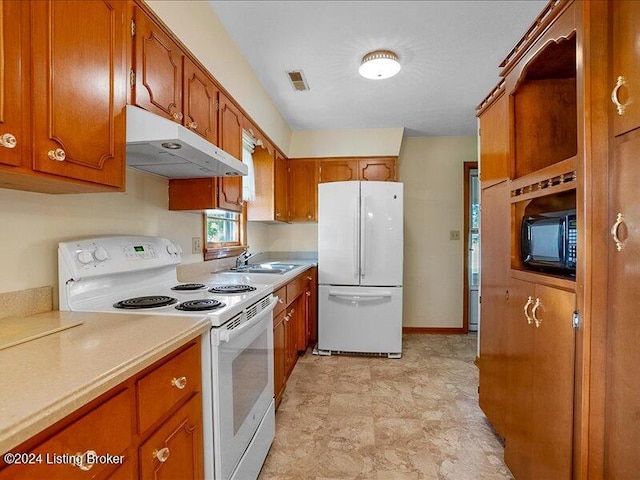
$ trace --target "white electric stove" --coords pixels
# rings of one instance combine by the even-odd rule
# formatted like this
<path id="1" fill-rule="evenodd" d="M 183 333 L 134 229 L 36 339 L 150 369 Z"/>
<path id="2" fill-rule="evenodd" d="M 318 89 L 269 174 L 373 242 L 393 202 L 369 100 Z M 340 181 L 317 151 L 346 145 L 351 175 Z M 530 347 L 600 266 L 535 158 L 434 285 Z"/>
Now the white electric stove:
<path id="1" fill-rule="evenodd" d="M 197 315 L 210 321 L 212 326 L 203 342 L 203 406 L 205 449 L 205 478 L 243 480 L 257 477 L 275 434 L 273 379 L 273 309 L 278 299 L 272 295 L 272 285 L 249 284 L 244 276 L 225 275 L 225 284 L 184 283 L 178 282 L 176 266 L 181 263 L 181 246 L 167 239 L 141 236 L 106 236 L 59 243 L 58 251 L 59 271 L 59 310 L 73 311 L 173 315 Z"/>

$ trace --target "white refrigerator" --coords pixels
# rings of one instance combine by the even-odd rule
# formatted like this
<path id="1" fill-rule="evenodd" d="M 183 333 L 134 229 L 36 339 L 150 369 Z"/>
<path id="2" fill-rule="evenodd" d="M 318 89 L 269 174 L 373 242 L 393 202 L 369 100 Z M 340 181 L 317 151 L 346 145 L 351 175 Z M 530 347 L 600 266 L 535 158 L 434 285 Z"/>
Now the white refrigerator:
<path id="1" fill-rule="evenodd" d="M 318 354 L 325 355 L 342 352 L 386 354 L 391 358 L 400 358 L 402 351 L 402 293 L 403 271 L 403 184 L 395 182 L 351 181 L 318 184 L 318 277 L 319 287 Z"/>

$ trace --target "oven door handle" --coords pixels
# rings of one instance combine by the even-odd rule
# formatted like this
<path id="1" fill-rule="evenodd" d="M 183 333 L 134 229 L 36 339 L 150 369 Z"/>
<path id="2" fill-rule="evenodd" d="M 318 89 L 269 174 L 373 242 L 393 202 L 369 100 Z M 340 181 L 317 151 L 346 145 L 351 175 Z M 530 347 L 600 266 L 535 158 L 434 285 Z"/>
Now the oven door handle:
<path id="1" fill-rule="evenodd" d="M 239 327 L 229 330 L 223 330 L 220 334 L 220 342 L 230 342 L 234 338 L 244 333 L 255 326 L 261 323 L 265 317 L 270 315 L 278 302 L 279 298 L 277 296 L 273 296 L 270 304 L 263 310 L 249 321 Z"/>

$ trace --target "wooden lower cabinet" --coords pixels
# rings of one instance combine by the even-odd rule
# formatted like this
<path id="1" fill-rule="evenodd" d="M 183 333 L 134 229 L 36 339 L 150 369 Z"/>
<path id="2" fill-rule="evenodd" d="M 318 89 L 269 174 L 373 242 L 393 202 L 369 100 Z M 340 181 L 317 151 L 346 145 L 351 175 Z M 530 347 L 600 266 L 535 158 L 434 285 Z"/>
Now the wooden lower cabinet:
<path id="1" fill-rule="evenodd" d="M 506 364 L 507 418 L 505 432 L 505 461 L 516 479 L 570 479 L 572 474 L 573 413 L 575 343 L 575 331 L 572 325 L 572 318 L 575 307 L 575 293 L 548 286 L 515 279 L 510 280 L 507 360 Z"/>
<path id="2" fill-rule="evenodd" d="M 42 462 L 31 465 L 6 465 L 0 461 L 0 480 L 61 479 L 111 478 L 116 479 L 152 478 L 163 479 L 203 479 L 203 434 L 200 361 L 201 349 L 200 340 L 196 340 L 161 360 L 17 447 L 10 452 L 41 454 Z M 83 465 L 46 463 L 54 460 L 53 455 L 82 455 L 88 460 L 93 453 L 100 455 L 123 456 L 122 461 L 108 463 L 94 462 L 92 466 L 87 462 Z"/>
<path id="3" fill-rule="evenodd" d="M 317 268 L 313 267 L 299 275 L 276 291 L 275 295 L 279 297 L 279 304 L 274 310 L 273 332 L 274 336 L 274 389 L 277 408 L 280 403 L 286 386 L 286 382 L 296 363 L 299 355 L 303 355 L 310 344 L 312 324 L 314 334 L 316 321 L 315 306 L 317 295 Z"/>
<path id="4" fill-rule="evenodd" d="M 139 455 L 141 478 L 146 479 L 171 480 L 180 478 L 189 479 L 198 479 L 203 477 L 203 450 L 202 401 L 199 393 L 193 397 L 156 431 L 139 449 Z"/>
<path id="5" fill-rule="evenodd" d="M 503 253 L 504 246 L 510 243 L 510 213 L 508 199 L 509 192 L 507 182 L 482 190 L 482 205 L 485 210 L 493 213 L 483 218 L 481 228 L 483 269 L 481 279 L 482 302 L 481 307 L 479 373 L 479 405 L 500 436 L 505 436 L 506 413 L 504 406 L 509 394 L 506 387 L 506 371 L 504 367 L 507 357 L 507 317 L 507 298 L 509 294 L 509 257 Z"/>

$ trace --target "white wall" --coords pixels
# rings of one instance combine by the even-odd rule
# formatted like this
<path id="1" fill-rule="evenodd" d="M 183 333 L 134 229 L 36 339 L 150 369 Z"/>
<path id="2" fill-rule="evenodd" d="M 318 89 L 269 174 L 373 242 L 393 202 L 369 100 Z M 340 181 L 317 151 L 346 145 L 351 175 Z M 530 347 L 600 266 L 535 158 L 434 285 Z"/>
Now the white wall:
<path id="1" fill-rule="evenodd" d="M 463 240 L 449 241 L 449 230 L 459 230 L 463 236 L 464 162 L 477 160 L 477 143 L 475 137 L 406 137 L 403 142 L 399 160 L 399 179 L 405 186 L 404 315 L 404 327 L 463 327 L 463 279 L 464 245 Z"/>
<path id="2" fill-rule="evenodd" d="M 166 179 L 127 169 L 127 193 L 55 195 L 0 189 L 0 222 L 2 233 L 0 292 L 7 292 L 48 285 L 57 286 L 57 243 L 83 237 L 107 234 L 131 234 L 165 236 L 178 241 L 184 250 L 186 262 L 202 260 L 202 255 L 191 255 L 191 236 L 201 236 L 202 224 L 201 215 L 188 213 L 170 212 L 168 208 L 168 183 Z"/>
<path id="3" fill-rule="evenodd" d="M 400 151 L 404 128 L 397 128 L 327 131 L 296 131 L 292 133 L 290 147 L 288 156 L 291 158 L 320 157 L 367 156 L 397 156 Z"/>

